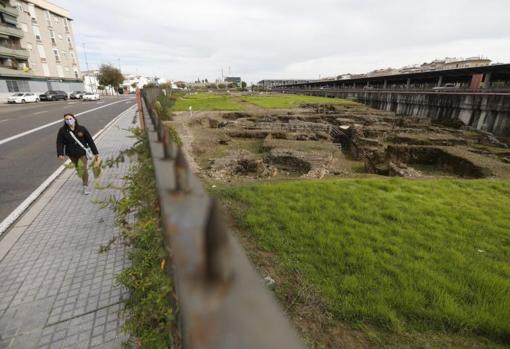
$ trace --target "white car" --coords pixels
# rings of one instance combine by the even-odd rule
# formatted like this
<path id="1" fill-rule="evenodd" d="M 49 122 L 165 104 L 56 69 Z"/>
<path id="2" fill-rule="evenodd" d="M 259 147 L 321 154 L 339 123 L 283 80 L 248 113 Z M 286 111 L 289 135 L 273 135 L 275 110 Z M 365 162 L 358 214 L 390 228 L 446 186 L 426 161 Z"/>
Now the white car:
<path id="1" fill-rule="evenodd" d="M 39 98 L 37 94 L 33 93 L 16 93 L 9 97 L 8 98 L 8 103 L 21 103 L 21 104 L 33 102 L 37 103 L 39 102 Z"/>
<path id="2" fill-rule="evenodd" d="M 95 93 L 94 93 L 86 92 L 88 93 L 84 93 L 82 97 L 83 101 L 95 101 L 100 100 L 100 98 L 99 94 Z"/>

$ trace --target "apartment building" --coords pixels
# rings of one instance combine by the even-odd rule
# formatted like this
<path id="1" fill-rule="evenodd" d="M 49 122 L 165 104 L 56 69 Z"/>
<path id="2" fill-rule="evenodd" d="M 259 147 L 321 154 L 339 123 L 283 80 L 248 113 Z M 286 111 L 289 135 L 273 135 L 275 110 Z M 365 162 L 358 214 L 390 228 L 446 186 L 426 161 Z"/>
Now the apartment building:
<path id="1" fill-rule="evenodd" d="M 45 0 L 0 0 L 0 100 L 14 92 L 32 92 L 41 93 L 48 90 L 63 90 L 68 92 L 83 89 L 83 85 L 72 27 L 72 20 L 68 11 Z"/>

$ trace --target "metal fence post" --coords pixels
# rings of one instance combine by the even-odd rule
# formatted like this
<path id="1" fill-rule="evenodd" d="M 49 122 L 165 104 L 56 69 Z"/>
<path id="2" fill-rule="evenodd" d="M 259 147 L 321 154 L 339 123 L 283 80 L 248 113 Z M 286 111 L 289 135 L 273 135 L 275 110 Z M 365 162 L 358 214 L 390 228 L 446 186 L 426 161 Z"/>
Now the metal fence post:
<path id="1" fill-rule="evenodd" d="M 238 242 L 231 234 L 218 201 L 210 199 L 197 178 L 190 170 L 182 148 L 176 149 L 175 161 L 168 161 L 173 155 L 176 144 L 169 140 L 168 130 L 150 107 L 159 95 L 158 88 L 143 90 L 142 107 L 149 111 L 144 116 L 147 126 L 153 121 L 153 127 L 145 128 L 153 160 L 165 245 L 172 267 L 167 266 L 167 271 L 172 269 L 171 275 L 177 296 L 178 322 L 176 327 L 181 331 L 176 336 L 186 349 L 305 349 L 304 345 L 266 288 L 260 276 L 256 273 Z"/>

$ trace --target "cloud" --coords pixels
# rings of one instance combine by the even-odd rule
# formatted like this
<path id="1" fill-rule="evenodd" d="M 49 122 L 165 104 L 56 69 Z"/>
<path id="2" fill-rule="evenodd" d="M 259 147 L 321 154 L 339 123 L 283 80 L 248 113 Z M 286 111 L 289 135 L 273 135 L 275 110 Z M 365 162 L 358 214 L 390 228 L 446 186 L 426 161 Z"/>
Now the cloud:
<path id="1" fill-rule="evenodd" d="M 506 0 L 445 0 L 386 0 L 255 0 L 250 2 L 230 0 L 193 0 L 183 1 L 165 0 L 139 1 L 59 0 L 58 4 L 68 9 L 75 20 L 73 26 L 80 53 L 82 68 L 86 67 L 81 43 L 86 43 L 89 65 L 94 68 L 103 63 L 122 64 L 123 71 L 174 79 L 192 80 L 199 77 L 213 80 L 230 67 L 232 75 L 241 76 L 247 81 L 255 82 L 264 78 L 315 78 L 319 75 L 328 76 L 346 72 L 358 73 L 389 66 L 397 67 L 448 56 L 467 56 L 484 55 L 496 61 L 510 61 L 510 52 L 507 48 L 510 40 L 510 23 L 506 18 L 510 10 L 510 3 Z"/>

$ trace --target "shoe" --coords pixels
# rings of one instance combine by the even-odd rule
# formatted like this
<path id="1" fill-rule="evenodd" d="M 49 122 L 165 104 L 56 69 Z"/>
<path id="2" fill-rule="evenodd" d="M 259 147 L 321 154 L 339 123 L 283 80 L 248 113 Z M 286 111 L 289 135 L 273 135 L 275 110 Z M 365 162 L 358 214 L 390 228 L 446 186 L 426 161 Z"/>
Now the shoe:
<path id="1" fill-rule="evenodd" d="M 89 195 L 90 193 L 89 189 L 88 191 L 88 186 L 83 186 L 83 195 Z"/>

